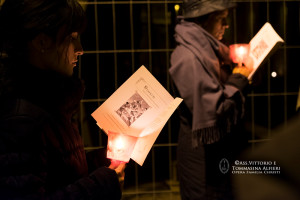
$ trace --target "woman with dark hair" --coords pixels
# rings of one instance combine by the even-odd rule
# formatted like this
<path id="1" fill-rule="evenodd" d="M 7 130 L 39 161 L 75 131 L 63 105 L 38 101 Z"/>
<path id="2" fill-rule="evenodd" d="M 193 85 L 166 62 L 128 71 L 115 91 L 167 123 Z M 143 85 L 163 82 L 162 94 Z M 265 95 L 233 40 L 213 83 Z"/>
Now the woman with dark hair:
<path id="1" fill-rule="evenodd" d="M 229 27 L 226 20 L 230 9 L 236 5 L 229 0 L 183 0 L 183 16 L 175 28 L 175 38 L 177 46 L 171 56 L 171 61 L 170 74 L 174 82 L 175 90 L 184 100 L 180 107 L 180 125 L 178 145 L 178 173 L 182 200 L 215 199 L 233 199 L 232 190 L 230 182 L 230 163 L 239 152 L 239 146 L 243 146 L 240 139 L 244 136 L 238 129 L 243 112 L 244 98 L 243 92 L 248 83 L 247 77 L 252 70 L 251 64 L 247 62 L 244 67 L 237 67 L 232 70 L 232 62 L 229 56 L 229 49 L 219 40 L 222 40 L 225 30 Z"/>
<path id="2" fill-rule="evenodd" d="M 108 167 L 99 168 L 89 174 L 83 143 L 74 119 L 80 100 L 83 95 L 84 88 L 81 80 L 74 75 L 74 70 L 79 56 L 83 54 L 83 50 L 79 38 L 86 25 L 85 13 L 80 4 L 75 0 L 6 0 L 0 9 L 0 158 L 0 199 L 121 199 L 121 184 L 124 178 L 124 172 L 125 164 L 113 163 Z"/>

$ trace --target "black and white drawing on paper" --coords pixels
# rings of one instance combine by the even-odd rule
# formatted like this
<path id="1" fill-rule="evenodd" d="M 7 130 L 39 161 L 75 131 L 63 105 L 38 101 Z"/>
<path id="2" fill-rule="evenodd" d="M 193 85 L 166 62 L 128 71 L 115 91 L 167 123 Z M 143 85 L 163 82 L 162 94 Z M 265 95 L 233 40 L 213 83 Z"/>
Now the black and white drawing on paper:
<path id="1" fill-rule="evenodd" d="M 128 126 L 132 125 L 132 124 L 150 108 L 151 108 L 145 100 L 136 92 L 119 108 L 116 112 Z"/>

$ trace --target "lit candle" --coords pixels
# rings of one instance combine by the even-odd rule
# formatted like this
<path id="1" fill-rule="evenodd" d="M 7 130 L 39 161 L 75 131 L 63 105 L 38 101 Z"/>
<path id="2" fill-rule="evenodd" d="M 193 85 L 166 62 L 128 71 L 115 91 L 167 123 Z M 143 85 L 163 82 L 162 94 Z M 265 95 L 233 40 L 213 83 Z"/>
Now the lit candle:
<path id="1" fill-rule="evenodd" d="M 249 54 L 250 49 L 250 45 L 248 44 L 234 44 L 229 46 L 230 52 L 230 56 L 233 62 L 238 64 L 239 67 L 241 67 L 243 62 L 246 60 Z"/>
<path id="2" fill-rule="evenodd" d="M 107 154 L 107 158 L 111 159 L 125 162 L 129 162 L 133 149 L 137 140 L 137 137 L 135 137 L 127 135 L 121 133 L 117 133 L 109 131 L 108 132 L 108 137 Z"/>

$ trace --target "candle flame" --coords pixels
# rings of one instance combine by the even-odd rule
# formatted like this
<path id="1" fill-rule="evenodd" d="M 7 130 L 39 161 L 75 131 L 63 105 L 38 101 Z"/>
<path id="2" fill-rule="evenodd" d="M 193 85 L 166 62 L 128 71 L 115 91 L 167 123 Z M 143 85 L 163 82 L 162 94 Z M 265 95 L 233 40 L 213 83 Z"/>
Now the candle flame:
<path id="1" fill-rule="evenodd" d="M 247 58 L 249 54 L 250 49 L 250 45 L 248 44 L 234 44 L 229 46 L 230 50 L 230 57 L 231 57 L 233 62 L 236 63 L 238 63 L 239 66 L 242 66 L 242 62 L 244 62 Z"/>
<path id="2" fill-rule="evenodd" d="M 119 151 L 124 150 L 125 144 L 124 143 L 124 139 L 123 141 L 122 137 L 118 137 L 117 139 L 116 137 L 115 143 L 115 147 L 117 151 Z"/>
<path id="3" fill-rule="evenodd" d="M 137 140 L 137 137 L 130 136 L 125 134 L 117 133 L 109 131 L 108 130 L 108 135 L 107 154 L 107 158 L 109 158 L 113 160 L 116 160 L 124 162 L 129 162 L 133 149 Z"/>
<path id="4" fill-rule="evenodd" d="M 236 52 L 239 57 L 241 58 L 246 54 L 246 50 L 243 46 L 239 46 L 241 47 L 237 48 L 237 52 Z"/>

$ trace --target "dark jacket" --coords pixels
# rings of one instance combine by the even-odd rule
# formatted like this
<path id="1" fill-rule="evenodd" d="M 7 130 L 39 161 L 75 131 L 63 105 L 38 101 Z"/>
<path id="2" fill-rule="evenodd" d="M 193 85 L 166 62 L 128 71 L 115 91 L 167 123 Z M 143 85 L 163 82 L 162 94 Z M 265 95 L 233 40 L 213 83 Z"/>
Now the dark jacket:
<path id="1" fill-rule="evenodd" d="M 179 134 L 177 150 L 177 163 L 178 177 L 180 184 L 181 199 L 233 199 L 231 191 L 230 173 L 224 173 L 220 169 L 222 159 L 226 159 L 227 163 L 231 163 L 244 145 L 244 134 L 239 128 L 242 117 L 244 101 L 244 97 L 242 92 L 248 83 L 247 78 L 240 74 L 231 74 L 231 61 L 229 55 L 229 49 L 224 44 L 217 40 L 208 32 L 200 26 L 192 22 L 182 20 L 175 26 L 175 39 L 178 44 L 173 52 L 171 56 L 171 66 L 169 71 L 174 84 L 174 88 L 177 94 L 185 100 L 179 107 L 179 115 L 180 119 Z M 230 166 L 225 164 L 225 169 Z"/>
<path id="2" fill-rule="evenodd" d="M 193 146 L 197 147 L 200 144 L 209 144 L 217 142 L 227 134 L 232 128 L 240 117 L 240 108 L 243 104 L 244 97 L 241 92 L 248 83 L 247 78 L 240 74 L 230 74 L 228 69 L 224 66 L 231 64 L 228 47 L 216 39 L 200 26 L 195 23 L 182 20 L 175 26 L 175 39 L 178 44 L 171 56 L 171 66 L 169 70 L 171 77 L 180 96 L 185 100 L 181 107 L 185 106 L 182 117 L 189 123 L 185 128 L 187 134 L 193 134 Z M 186 123 L 182 121 L 182 126 Z"/>
<path id="3" fill-rule="evenodd" d="M 88 168 L 83 143 L 75 122 L 72 118 L 76 111 L 83 93 L 83 88 L 81 83 L 78 79 L 62 77 L 54 73 L 49 72 L 45 72 L 28 67 L 13 77 L 9 87 L 12 88 L 1 96 L 0 115 L 0 199 L 115 199 L 121 199 L 121 193 L 117 175 L 114 170 L 105 167 L 99 168 L 92 173 L 88 175 Z"/>

